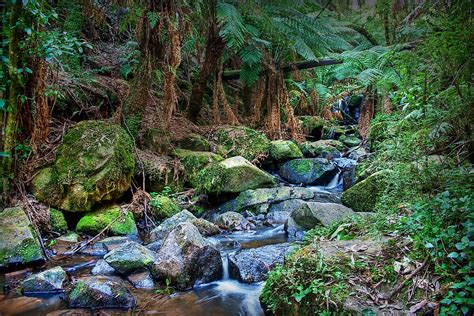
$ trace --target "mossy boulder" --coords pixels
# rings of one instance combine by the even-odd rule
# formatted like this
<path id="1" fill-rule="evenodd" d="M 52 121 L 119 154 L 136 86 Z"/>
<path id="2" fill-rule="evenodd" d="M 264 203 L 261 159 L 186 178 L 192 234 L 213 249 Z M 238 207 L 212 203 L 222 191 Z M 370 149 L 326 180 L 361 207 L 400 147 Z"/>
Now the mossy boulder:
<path id="1" fill-rule="evenodd" d="M 161 192 L 166 187 L 170 187 L 173 191 L 178 192 L 182 191 L 185 178 L 185 172 L 184 168 L 178 159 L 167 156 L 163 156 L 157 155 L 148 150 L 141 150 L 137 149 L 137 164 L 136 169 L 137 173 L 136 176 L 142 177 L 142 170 L 145 174 L 145 183 L 147 191 L 152 192 Z"/>
<path id="2" fill-rule="evenodd" d="M 213 162 L 218 162 L 224 160 L 221 156 L 210 152 L 198 151 L 194 151 L 183 149 L 177 149 L 173 151 L 173 155 L 178 158 L 179 158 L 185 170 L 187 180 L 188 180 L 193 187 L 196 185 L 195 180 L 196 174 L 205 167 L 209 164 Z"/>
<path id="3" fill-rule="evenodd" d="M 124 243 L 111 251 L 104 256 L 104 260 L 113 268 L 120 274 L 127 275 L 133 272 L 145 270 L 152 265 L 156 258 L 155 253 L 143 246 L 135 242 L 127 242 L 129 243 Z"/>
<path id="4" fill-rule="evenodd" d="M 130 137 L 120 126 L 102 121 L 82 121 L 72 128 L 65 134 L 63 142 L 58 148 L 54 164 L 50 167 L 41 170 L 32 182 L 32 191 L 39 201 L 50 206 L 67 211 L 76 212 L 90 211 L 96 204 L 118 198 L 129 189 L 135 165 L 133 153 L 133 143 Z"/>
<path id="5" fill-rule="evenodd" d="M 300 144 L 299 147 L 305 158 L 315 158 L 319 157 L 324 158 L 337 158 L 341 157 L 341 154 L 339 150 L 334 147 L 330 145 L 322 144 L 318 144 L 319 140 L 318 142 L 305 142 Z"/>
<path id="6" fill-rule="evenodd" d="M 222 193 L 238 193 L 249 189 L 253 189 L 265 187 L 275 187 L 275 178 L 266 172 L 261 170 L 244 158 L 240 156 L 235 157 L 229 158 L 217 163 L 214 163 L 202 170 L 196 175 L 197 190 L 203 193 L 217 194 Z"/>
<path id="7" fill-rule="evenodd" d="M 349 147 L 354 147 L 358 146 L 361 142 L 361 141 L 362 140 L 355 136 L 350 136 L 342 135 L 339 139 L 340 142 Z"/>
<path id="8" fill-rule="evenodd" d="M 202 136 L 198 134 L 194 133 L 190 133 L 183 138 L 175 141 L 177 147 L 193 151 L 210 151 L 211 147 L 211 146 L 208 140 Z"/>
<path id="9" fill-rule="evenodd" d="M 226 126 L 218 129 L 214 135 L 218 144 L 222 146 L 227 154 L 227 157 L 240 156 L 244 157 L 245 159 L 252 160 L 261 156 L 267 155 L 270 145 L 270 140 L 261 132 L 242 126 Z"/>
<path id="10" fill-rule="evenodd" d="M 66 280 L 67 275 L 66 274 L 62 267 L 58 266 L 42 272 L 33 275 L 29 277 L 22 282 L 22 288 L 24 292 L 29 294 L 34 293 L 52 293 L 61 292 L 64 290 L 63 285 Z"/>
<path id="11" fill-rule="evenodd" d="M 334 164 L 326 159 L 322 158 L 307 158 L 303 159 L 295 159 L 287 162 L 280 166 L 279 175 L 291 183 L 298 184 L 318 184 L 322 185 L 327 184 L 338 171 Z"/>
<path id="12" fill-rule="evenodd" d="M 90 235 L 95 235 L 99 233 L 109 225 L 111 225 L 108 231 L 109 235 L 117 236 L 130 235 L 136 235 L 138 231 L 132 213 L 128 211 L 122 211 L 119 206 L 114 206 L 89 213 L 82 217 L 77 224 L 76 231 Z"/>
<path id="13" fill-rule="evenodd" d="M 158 195 L 158 196 L 153 197 L 149 203 L 149 207 L 153 212 L 156 217 L 161 220 L 168 218 L 180 212 L 181 210 L 179 206 L 169 197 L 165 196 Z"/>
<path id="14" fill-rule="evenodd" d="M 85 277 L 77 279 L 67 296 L 70 307 L 77 308 L 89 308 L 93 309 L 112 308 L 123 308 L 125 309 L 134 307 L 137 304 L 135 298 L 122 280 L 118 278 L 102 276 L 93 276 L 91 277 Z"/>
<path id="15" fill-rule="evenodd" d="M 371 175 L 365 179 L 357 183 L 342 193 L 341 198 L 342 203 L 357 212 L 369 212 L 373 211 L 376 204 L 387 187 L 387 178 L 393 173 L 389 170 L 382 170 Z"/>
<path id="16" fill-rule="evenodd" d="M 272 162 L 279 162 L 299 158 L 303 158 L 303 155 L 301 151 L 295 143 L 291 141 L 287 140 L 278 140 L 270 142 L 269 155 L 268 159 Z"/>
<path id="17" fill-rule="evenodd" d="M 52 208 L 49 209 L 50 223 L 51 227 L 53 231 L 59 233 L 63 233 L 67 232 L 68 228 L 68 226 L 65 218 L 63 213 L 59 210 Z"/>
<path id="18" fill-rule="evenodd" d="M 13 267 L 19 265 L 23 265 L 33 263 L 41 263 L 45 261 L 37 236 L 27 216 L 21 207 L 5 208 L 0 214 L 0 270 Z"/>

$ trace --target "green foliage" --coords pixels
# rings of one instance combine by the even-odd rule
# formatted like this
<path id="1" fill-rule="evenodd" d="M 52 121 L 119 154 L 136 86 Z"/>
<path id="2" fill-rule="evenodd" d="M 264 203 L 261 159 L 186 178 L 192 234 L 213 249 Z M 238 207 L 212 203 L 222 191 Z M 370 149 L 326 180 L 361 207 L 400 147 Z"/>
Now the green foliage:
<path id="1" fill-rule="evenodd" d="M 284 315 L 290 315 L 296 313 L 303 315 L 309 315 L 315 312 L 322 312 L 333 313 L 342 310 L 342 304 L 349 293 L 345 278 L 347 269 L 344 262 L 330 262 L 324 259 L 315 245 L 311 244 L 298 250 L 287 259 L 284 266 L 278 266 L 269 273 L 260 297 L 265 306 L 274 313 Z M 332 303 L 327 305 L 328 300 Z"/>
<path id="2" fill-rule="evenodd" d="M 154 213 L 155 217 L 156 217 L 160 220 L 162 220 L 170 217 L 181 211 L 179 206 L 169 197 L 172 191 L 170 187 L 165 187 L 161 193 L 151 192 L 151 198 L 148 205 L 149 205 Z"/>

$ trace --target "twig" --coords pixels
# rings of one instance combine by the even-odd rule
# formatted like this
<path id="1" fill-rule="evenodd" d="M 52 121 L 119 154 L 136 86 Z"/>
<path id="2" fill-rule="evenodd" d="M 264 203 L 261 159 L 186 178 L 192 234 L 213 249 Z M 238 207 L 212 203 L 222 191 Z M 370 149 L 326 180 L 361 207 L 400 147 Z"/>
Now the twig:
<path id="1" fill-rule="evenodd" d="M 400 284 L 391 292 L 389 294 L 386 298 L 387 300 L 391 300 L 395 295 L 399 293 L 410 279 L 411 279 L 425 267 L 428 262 L 429 256 L 430 255 L 426 256 L 422 264 L 417 268 Z"/>

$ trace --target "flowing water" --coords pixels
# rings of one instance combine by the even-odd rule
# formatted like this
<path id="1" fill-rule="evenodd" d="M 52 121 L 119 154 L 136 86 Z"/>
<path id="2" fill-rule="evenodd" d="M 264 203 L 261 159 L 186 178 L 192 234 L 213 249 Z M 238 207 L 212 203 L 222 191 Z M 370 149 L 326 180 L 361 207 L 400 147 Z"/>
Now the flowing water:
<path id="1" fill-rule="evenodd" d="M 221 253 L 223 268 L 223 276 L 221 280 L 214 282 L 197 286 L 189 291 L 175 293 L 169 297 L 155 294 L 154 291 L 131 289 L 138 302 L 138 307 L 136 311 L 111 310 L 100 312 L 105 315 L 137 314 L 198 316 L 227 316 L 260 315 L 264 314 L 259 301 L 259 296 L 263 286 L 263 282 L 248 284 L 239 282 L 229 276 L 228 256 L 239 249 L 248 248 L 257 248 L 262 246 L 283 243 L 289 241 L 282 225 L 274 227 L 262 227 L 255 230 L 223 234 L 208 238 Z M 43 315 L 93 315 L 93 311 L 68 309 L 67 305 L 62 298 L 62 294 L 37 297 L 31 297 L 19 296 L 12 290 L 8 295 L 0 295 L 0 315 L 30 315 L 34 316 Z M 60 265 L 75 278 L 89 274 L 95 263 L 100 257 L 77 255 L 72 257 L 55 262 L 49 262 L 48 267 Z M 335 192 L 340 192 L 342 187 L 342 178 L 338 173 L 327 186 L 313 186 L 308 188 L 316 191 Z M 25 277 L 29 270 L 24 270 L 0 276 L 0 285 L 6 289 L 8 284 L 14 284 Z"/>

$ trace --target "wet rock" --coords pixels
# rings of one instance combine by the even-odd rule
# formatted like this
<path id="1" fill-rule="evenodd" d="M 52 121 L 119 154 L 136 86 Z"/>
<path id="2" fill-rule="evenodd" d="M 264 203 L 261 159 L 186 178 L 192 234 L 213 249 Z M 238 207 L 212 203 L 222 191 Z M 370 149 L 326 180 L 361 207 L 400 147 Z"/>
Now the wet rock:
<path id="1" fill-rule="evenodd" d="M 268 213 L 265 218 L 267 223 L 271 225 L 278 224 L 285 224 L 288 219 L 291 212 L 287 211 L 272 211 Z"/>
<path id="2" fill-rule="evenodd" d="M 119 206 L 113 206 L 89 213 L 82 217 L 77 224 L 76 229 L 77 232 L 83 233 L 94 236 L 98 234 L 108 226 L 111 225 L 107 232 L 110 235 L 114 236 L 133 235 L 137 235 L 138 232 L 132 212 L 126 211 L 122 212 Z"/>
<path id="3" fill-rule="evenodd" d="M 218 234 L 221 232 L 220 228 L 216 225 L 204 219 L 200 218 L 197 218 L 190 221 L 199 231 L 203 236 L 213 236 Z"/>
<path id="4" fill-rule="evenodd" d="M 252 160 L 261 155 L 267 154 L 270 145 L 270 141 L 263 133 L 243 126 L 225 126 L 217 128 L 219 129 L 213 134 L 218 144 L 223 147 L 228 157 L 241 156 L 248 160 Z"/>
<path id="5" fill-rule="evenodd" d="M 337 158 L 341 157 L 341 152 L 335 146 L 329 145 L 327 140 L 322 140 L 314 142 L 305 142 L 298 145 L 305 158 L 326 158 L 328 159 L 333 158 Z"/>
<path id="6" fill-rule="evenodd" d="M 150 233 L 150 238 L 152 241 L 159 240 L 163 239 L 168 233 L 180 223 L 185 222 L 196 219 L 196 218 L 192 213 L 187 210 L 182 210 L 182 211 L 163 221 L 160 225 L 153 229 Z"/>
<path id="7" fill-rule="evenodd" d="M 268 160 L 271 162 L 280 162 L 299 158 L 303 158 L 303 155 L 301 151 L 295 143 L 291 141 L 285 140 L 277 140 L 270 143 Z"/>
<path id="8" fill-rule="evenodd" d="M 128 281 L 133 284 L 134 287 L 138 289 L 153 289 L 155 285 L 152 277 L 149 271 L 142 271 L 144 272 L 140 272 L 132 274 L 127 277 Z"/>
<path id="9" fill-rule="evenodd" d="M 156 258 L 155 253 L 145 247 L 134 242 L 130 242 L 116 248 L 104 256 L 104 260 L 111 266 L 119 273 L 124 274 L 129 274 L 135 271 L 142 270 L 146 269 L 152 265 Z"/>
<path id="10" fill-rule="evenodd" d="M 94 267 L 91 271 L 92 274 L 95 275 L 112 275 L 116 273 L 116 270 L 105 261 L 106 260 L 101 259 L 97 261 Z"/>
<path id="11" fill-rule="evenodd" d="M 270 205 L 283 201 L 293 199 L 324 201 L 333 202 L 337 202 L 338 198 L 334 194 L 323 192 L 316 192 L 307 188 L 299 187 L 286 187 L 271 188 L 267 188 L 252 190 L 247 190 L 240 193 L 238 197 L 223 204 L 218 208 L 222 212 L 226 212 L 233 211 L 238 212 L 251 211 L 257 213 L 267 213 L 267 210 Z M 259 206 L 265 206 L 262 210 Z"/>
<path id="12" fill-rule="evenodd" d="M 348 158 L 356 161 L 359 162 L 367 158 L 369 154 L 369 153 L 365 148 L 361 147 L 360 147 L 353 150 L 351 150 L 348 156 Z"/>
<path id="13" fill-rule="evenodd" d="M 279 175 L 291 183 L 298 184 L 319 184 L 323 185 L 328 183 L 338 172 L 334 164 L 326 159 L 320 158 L 309 158 L 305 159 L 297 159 L 286 162 L 279 168 Z"/>
<path id="14" fill-rule="evenodd" d="M 383 170 L 373 174 L 366 179 L 361 181 L 342 193 L 341 198 L 342 203 L 357 212 L 371 212 L 380 198 L 387 186 L 386 178 L 390 176 L 391 172 L 390 170 Z"/>
<path id="15" fill-rule="evenodd" d="M 0 214 L 0 269 L 9 268 L 14 266 L 35 263 L 41 263 L 45 261 L 37 236 L 27 216 L 21 207 L 5 208 Z"/>
<path id="16" fill-rule="evenodd" d="M 249 228 L 249 224 L 248 222 L 242 214 L 235 212 L 226 212 L 222 214 L 221 214 L 216 218 L 215 223 L 218 226 L 223 229 L 231 231 L 234 230 L 245 230 Z"/>
<path id="17" fill-rule="evenodd" d="M 99 309 L 104 308 L 131 308 L 136 305 L 136 301 L 130 291 L 123 282 L 123 281 L 118 278 L 99 276 L 95 276 L 91 277 L 86 277 L 78 279 L 74 284 L 71 290 L 68 294 L 67 299 L 71 307 Z"/>
<path id="18" fill-rule="evenodd" d="M 202 237 L 197 228 L 190 223 L 185 222 L 177 225 L 167 236 L 157 255 L 157 258 L 152 268 L 153 277 L 163 280 L 170 279 L 173 285 L 180 289 L 186 289 L 191 287 L 196 284 L 207 283 L 219 279 L 222 275 L 222 263 L 220 253 L 212 245 L 209 241 Z"/>
<path id="19" fill-rule="evenodd" d="M 50 206 L 67 211 L 76 212 L 83 212 L 90 211 L 96 204 L 119 198 L 130 186 L 135 164 L 133 153 L 133 143 L 127 132 L 117 125 L 102 121 L 82 121 L 65 133 L 63 142 L 58 148 L 54 164 L 50 167 L 41 170 L 32 182 L 32 191 L 39 201 Z"/>
<path id="20" fill-rule="evenodd" d="M 148 249 L 155 252 L 158 252 L 161 247 L 162 243 L 162 240 L 158 240 L 150 243 L 145 246 Z"/>
<path id="21" fill-rule="evenodd" d="M 197 189 L 204 193 L 216 194 L 223 193 L 238 193 L 250 189 L 255 189 L 265 187 L 274 187 L 276 184 L 273 176 L 260 169 L 241 156 L 237 156 L 235 157 L 229 158 L 217 163 L 213 163 L 199 172 L 196 177 Z"/>
<path id="22" fill-rule="evenodd" d="M 22 288 L 25 293 L 54 293 L 61 292 L 64 290 L 63 286 L 66 279 L 66 272 L 60 267 L 54 267 L 54 268 L 35 274 L 29 277 L 22 282 Z"/>
<path id="23" fill-rule="evenodd" d="M 285 255 L 289 253 L 292 249 L 291 244 L 285 243 L 286 244 L 269 245 L 257 248 L 245 249 L 238 250 L 235 254 L 229 255 L 229 270 L 230 276 L 242 282 L 249 283 L 259 282 L 264 280 L 268 271 L 277 264 L 282 264 L 284 260 Z"/>
<path id="24" fill-rule="evenodd" d="M 333 160 L 333 162 L 341 171 L 341 173 L 343 181 L 343 190 L 346 190 L 355 184 L 356 178 L 356 166 L 357 164 L 355 160 L 344 158 L 337 158 Z"/>
<path id="25" fill-rule="evenodd" d="M 103 246 L 107 252 L 109 252 L 114 249 L 123 245 L 124 244 L 132 241 L 133 240 L 128 237 L 122 236 L 115 236 L 113 237 L 109 237 L 102 239 L 95 244 L 96 246 L 101 247 Z"/>
<path id="26" fill-rule="evenodd" d="M 299 205 L 292 212 L 285 227 L 285 229 L 290 236 L 296 236 L 297 238 L 301 238 L 304 231 L 311 229 L 318 225 L 328 226 L 335 222 L 351 216 L 355 216 L 355 213 L 350 209 L 340 204 L 330 203 L 310 202 L 306 202 Z"/>

